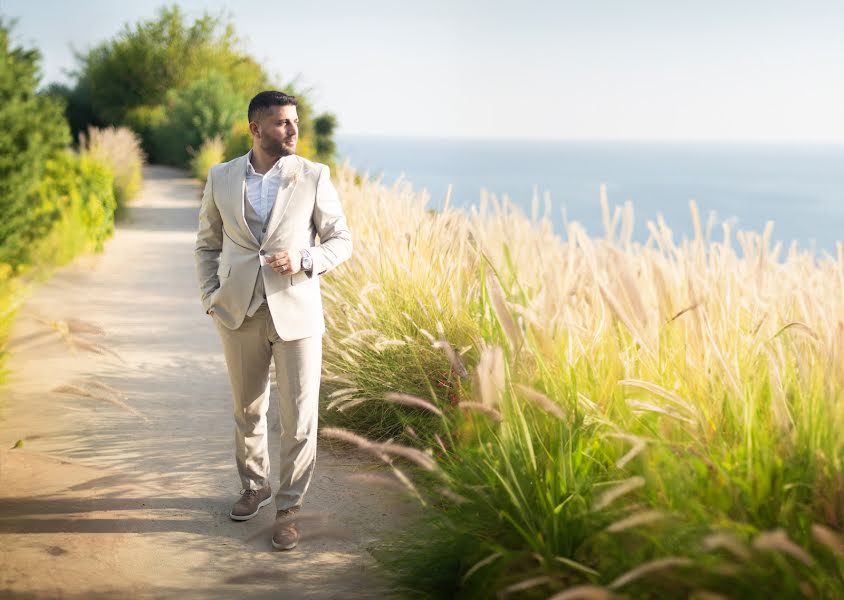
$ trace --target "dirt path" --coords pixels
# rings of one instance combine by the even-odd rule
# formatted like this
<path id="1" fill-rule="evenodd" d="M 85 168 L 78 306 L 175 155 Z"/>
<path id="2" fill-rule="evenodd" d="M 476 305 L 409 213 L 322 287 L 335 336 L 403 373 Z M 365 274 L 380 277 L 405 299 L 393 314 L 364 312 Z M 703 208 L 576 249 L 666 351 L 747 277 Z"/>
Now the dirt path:
<path id="1" fill-rule="evenodd" d="M 227 516 L 240 488 L 235 466 L 230 390 L 216 330 L 201 308 L 194 275 L 193 246 L 201 188 L 181 171 L 150 166 L 142 194 L 102 254 L 80 258 L 40 287 L 20 313 L 10 341 L 9 381 L 0 391 L 0 596 L 20 598 L 385 598 L 385 588 L 366 549 L 386 527 L 398 527 L 414 508 L 355 479 L 354 474 L 380 470 L 376 463 L 334 452 L 321 439 L 315 475 L 301 514 L 328 514 L 325 522 L 303 522 L 300 546 L 289 552 L 273 551 L 267 531 L 249 539 L 272 523 L 275 506 L 264 507 L 257 518 L 239 524 Z M 75 339 L 96 343 L 117 355 L 72 350 L 56 329 L 36 319 L 36 314 L 56 321 L 77 318 L 101 327 L 105 335 L 71 334 Z M 93 398 L 53 391 L 60 386 L 76 386 L 100 397 Z M 277 477 L 278 428 L 270 444 L 273 477 Z M 341 528 L 345 536 L 307 536 L 325 528 Z M 277 423 L 273 401 L 269 423 Z M 21 439 L 23 448 L 10 449 Z"/>

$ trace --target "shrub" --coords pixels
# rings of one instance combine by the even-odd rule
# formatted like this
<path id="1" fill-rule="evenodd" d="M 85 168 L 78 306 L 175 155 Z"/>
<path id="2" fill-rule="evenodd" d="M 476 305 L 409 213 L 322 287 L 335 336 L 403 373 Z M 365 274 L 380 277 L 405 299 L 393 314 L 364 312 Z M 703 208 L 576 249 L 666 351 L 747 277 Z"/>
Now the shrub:
<path id="1" fill-rule="evenodd" d="M 228 133 L 249 102 L 242 94 L 234 91 L 226 77 L 219 73 L 211 72 L 196 80 L 181 90 L 171 90 L 167 97 L 167 119 L 157 130 L 155 134 L 158 157 L 161 162 L 176 165 L 188 165 L 190 153 L 195 152 L 205 141 Z"/>
<path id="2" fill-rule="evenodd" d="M 224 146 L 221 138 L 217 136 L 204 142 L 197 153 L 191 158 L 191 169 L 194 176 L 202 181 L 205 181 L 212 166 L 224 161 Z"/>
<path id="3" fill-rule="evenodd" d="M 51 96 L 37 94 L 39 52 L 12 46 L 9 39 L 10 28 L 0 20 L 0 63 L 4 68 L 0 70 L 0 129 L 0 197 L 0 262 L 6 262 L 14 268 L 28 257 L 30 243 L 43 235 L 49 227 L 42 210 L 31 206 L 34 189 L 43 175 L 47 160 L 69 144 L 70 139 L 68 126 L 64 119 L 61 101 Z"/>
<path id="4" fill-rule="evenodd" d="M 87 136 L 80 134 L 80 150 L 82 154 L 91 156 L 96 161 L 108 165 L 112 172 L 114 184 L 114 194 L 117 205 L 117 213 L 121 212 L 127 202 L 136 196 L 140 189 L 142 181 L 142 169 L 144 161 L 144 154 L 140 147 L 140 139 L 134 132 L 125 127 L 111 127 L 100 129 L 89 127 Z"/>

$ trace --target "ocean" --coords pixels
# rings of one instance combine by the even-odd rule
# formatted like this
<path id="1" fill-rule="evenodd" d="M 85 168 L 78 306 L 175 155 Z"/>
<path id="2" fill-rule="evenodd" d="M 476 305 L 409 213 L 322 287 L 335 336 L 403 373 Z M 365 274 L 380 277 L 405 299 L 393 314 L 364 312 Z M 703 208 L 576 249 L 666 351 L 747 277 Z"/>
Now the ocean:
<path id="1" fill-rule="evenodd" d="M 429 208 L 442 208 L 448 185 L 453 184 L 450 206 L 463 208 L 479 203 L 482 188 L 501 197 L 504 193 L 530 217 L 533 189 L 539 190 L 540 216 L 544 210 L 543 193 L 550 193 L 552 210 L 550 216 L 556 232 L 563 234 L 564 218 L 582 223 L 592 236 L 604 235 L 599 198 L 599 185 L 605 183 L 610 207 L 632 201 L 635 216 L 634 239 L 643 242 L 647 239 L 646 221 L 662 214 L 677 241 L 693 235 L 689 199 L 696 200 L 704 227 L 713 210 L 718 223 L 729 220 L 733 233 L 738 229 L 762 231 L 768 219 L 774 221 L 772 240 L 782 240 L 786 246 L 795 239 L 801 248 L 834 252 L 836 240 L 844 240 L 844 145 L 736 143 L 595 141 L 486 140 L 336 135 L 340 160 L 347 158 L 352 166 L 391 185 L 401 174 L 416 190 L 424 188 L 430 193 Z M 721 226 L 714 227 L 712 239 L 721 240 Z"/>

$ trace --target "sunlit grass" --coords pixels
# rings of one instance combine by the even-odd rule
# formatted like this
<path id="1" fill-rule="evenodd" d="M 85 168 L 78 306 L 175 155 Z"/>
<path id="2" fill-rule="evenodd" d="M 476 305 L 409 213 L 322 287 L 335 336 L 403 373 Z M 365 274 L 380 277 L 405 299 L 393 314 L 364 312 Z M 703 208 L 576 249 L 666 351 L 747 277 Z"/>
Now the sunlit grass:
<path id="1" fill-rule="evenodd" d="M 411 482 L 421 501 L 419 526 L 386 543 L 379 554 L 406 590 L 428 597 L 548 597 L 577 585 L 568 597 L 706 597 L 831 597 L 842 587 L 842 418 L 844 251 L 820 256 L 770 241 L 772 232 L 733 232 L 725 224 L 714 241 L 714 221 L 702 226 L 693 202 L 694 238 L 678 241 L 661 218 L 649 224 L 646 243 L 634 242 L 632 206 L 611 210 L 602 189 L 605 232 L 591 237 L 579 223 L 567 223 L 564 238 L 553 235 L 548 210 L 540 217 L 536 197 L 531 219 L 508 202 L 485 196 L 471 212 L 426 210 L 424 197 L 399 184 L 389 188 L 340 168 L 337 183 L 355 239 L 355 254 L 322 286 L 330 334 L 325 339 L 326 382 L 333 393 L 325 420 L 379 441 L 398 441 L 433 453 L 436 471 L 413 470 Z M 442 413 L 385 398 L 390 391 L 418 396 Z"/>

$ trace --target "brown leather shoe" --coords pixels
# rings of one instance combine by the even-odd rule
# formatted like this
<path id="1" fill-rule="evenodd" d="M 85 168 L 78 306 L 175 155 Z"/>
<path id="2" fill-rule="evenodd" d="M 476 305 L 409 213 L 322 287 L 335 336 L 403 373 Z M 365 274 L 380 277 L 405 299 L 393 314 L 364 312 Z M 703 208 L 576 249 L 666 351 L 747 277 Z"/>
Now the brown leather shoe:
<path id="1" fill-rule="evenodd" d="M 271 486 L 267 485 L 259 490 L 246 489 L 241 491 L 242 495 L 235 503 L 229 515 L 233 520 L 242 521 L 248 520 L 257 515 L 259 509 L 263 506 L 270 504 L 272 500 Z"/>
<path id="2" fill-rule="evenodd" d="M 277 511 L 272 542 L 274 548 L 282 550 L 289 550 L 293 548 L 297 545 L 299 537 L 298 527 L 294 518 L 295 513 L 299 511 L 300 507 L 296 506 L 291 508 Z"/>

